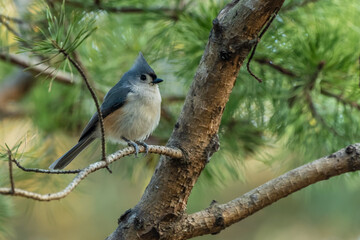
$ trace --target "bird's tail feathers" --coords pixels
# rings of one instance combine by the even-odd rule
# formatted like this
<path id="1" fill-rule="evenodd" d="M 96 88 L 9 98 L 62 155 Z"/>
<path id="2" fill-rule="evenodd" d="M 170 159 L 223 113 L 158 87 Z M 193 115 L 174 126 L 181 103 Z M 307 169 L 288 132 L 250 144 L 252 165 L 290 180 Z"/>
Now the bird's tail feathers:
<path id="1" fill-rule="evenodd" d="M 55 170 L 58 169 L 62 169 L 68 165 L 74 158 L 92 142 L 95 138 L 94 138 L 90 136 L 89 137 L 82 139 L 73 147 L 61 157 L 49 166 L 49 169 Z"/>

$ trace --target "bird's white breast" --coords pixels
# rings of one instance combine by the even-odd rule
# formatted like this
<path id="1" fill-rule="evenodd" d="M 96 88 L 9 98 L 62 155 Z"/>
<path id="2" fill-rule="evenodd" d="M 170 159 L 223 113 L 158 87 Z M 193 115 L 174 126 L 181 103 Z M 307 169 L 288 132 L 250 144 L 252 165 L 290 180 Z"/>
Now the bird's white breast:
<path id="1" fill-rule="evenodd" d="M 134 86 L 128 95 L 125 103 L 122 107 L 104 119 L 105 131 L 107 137 L 116 142 L 122 141 L 121 137 L 124 137 L 130 140 L 136 141 L 134 140 L 142 141 L 148 137 L 157 126 L 160 120 L 161 106 L 161 96 L 157 85 L 153 86 L 145 85 L 141 86 Z"/>

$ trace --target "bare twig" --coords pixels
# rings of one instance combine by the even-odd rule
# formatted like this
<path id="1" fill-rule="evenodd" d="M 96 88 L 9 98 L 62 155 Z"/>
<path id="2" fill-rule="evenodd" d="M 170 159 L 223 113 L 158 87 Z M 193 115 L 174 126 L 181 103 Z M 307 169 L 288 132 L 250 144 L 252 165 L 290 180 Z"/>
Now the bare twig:
<path id="1" fill-rule="evenodd" d="M 15 65 L 19 66 L 23 68 L 27 68 L 29 72 L 33 73 L 35 75 L 41 74 L 49 77 L 49 78 L 65 84 L 73 84 L 74 82 L 71 75 L 66 72 L 61 71 L 47 65 L 43 64 L 38 64 L 33 60 L 23 55 L 17 55 L 9 53 L 9 54 L 0 52 L 0 59 L 4 61 L 7 61 Z"/>
<path id="2" fill-rule="evenodd" d="M 337 136 L 341 136 L 333 127 L 329 126 L 325 120 L 318 112 L 316 108 L 311 95 L 311 91 L 315 88 L 316 81 L 321 71 L 325 65 L 325 61 L 320 61 L 315 72 L 313 73 L 308 82 L 304 91 L 305 97 L 305 99 L 309 107 L 311 113 L 313 117 L 319 121 L 335 135 Z"/>
<path id="3" fill-rule="evenodd" d="M 101 133 L 102 151 L 102 158 L 105 162 L 106 158 L 105 139 L 105 132 L 104 127 L 103 118 L 98 99 L 95 92 L 91 86 L 84 72 L 76 61 L 72 59 L 66 51 L 58 46 L 55 42 L 53 42 L 54 46 L 58 49 L 59 49 L 59 52 L 63 54 L 77 70 L 78 71 L 85 82 L 88 89 L 91 94 L 92 97 L 96 106 L 97 111 L 99 120 Z M 110 171 L 111 173 L 110 169 L 106 168 Z"/>
<path id="4" fill-rule="evenodd" d="M 321 87 L 320 93 L 326 96 L 334 98 L 338 101 L 345 105 L 348 105 L 357 109 L 360 110 L 360 104 L 358 104 L 358 103 L 354 101 L 350 101 L 345 99 L 340 95 L 337 95 L 326 90 L 322 88 Z"/>
<path id="5" fill-rule="evenodd" d="M 13 176 L 12 159 L 12 154 L 10 149 L 8 147 L 8 156 L 9 172 L 9 178 L 11 187 L 10 190 L 11 194 L 14 194 L 15 190 L 15 186 Z"/>
<path id="6" fill-rule="evenodd" d="M 356 143 L 338 151 L 328 156 L 319 159 L 290 171 L 274 179 L 227 203 L 223 204 L 213 204 L 207 209 L 188 215 L 184 215 L 182 219 L 177 222 L 169 233 L 179 237 L 175 237 L 172 239 L 188 239 L 190 235 L 192 237 L 213 233 L 217 233 L 229 226 L 244 219 L 267 206 L 291 194 L 312 184 L 346 173 L 360 170 L 360 143 Z M 161 236 L 165 239 L 167 237 Z"/>
<path id="7" fill-rule="evenodd" d="M 50 170 L 46 169 L 30 168 L 26 168 L 21 165 L 16 159 L 11 160 L 17 165 L 17 167 L 26 172 L 44 173 L 49 174 L 75 174 L 80 172 L 81 170 L 82 169 L 72 170 Z"/>
<path id="8" fill-rule="evenodd" d="M 100 161 L 92 164 L 85 168 L 81 170 L 68 186 L 60 192 L 45 194 L 41 194 L 28 191 L 21 189 L 15 188 L 13 193 L 10 188 L 0 188 L 0 194 L 7 195 L 19 196 L 36 200 L 41 201 L 49 201 L 63 198 L 67 196 L 79 183 L 91 173 L 103 168 L 105 168 L 110 164 L 123 157 L 133 154 L 136 150 L 132 147 L 127 147 L 112 154 L 107 157 L 105 161 Z M 168 156 L 172 158 L 182 158 L 182 153 L 179 149 L 171 148 L 163 146 L 159 146 L 149 145 L 148 147 L 149 153 L 155 153 L 164 155 Z M 146 150 L 143 146 L 139 145 L 139 152 L 145 152 Z"/>
<path id="9" fill-rule="evenodd" d="M 306 102 L 307 102 L 311 113 L 314 118 L 321 122 L 322 126 L 323 125 L 330 130 L 333 134 L 337 136 L 341 136 L 333 127 L 329 126 L 325 120 L 318 112 L 316 108 L 310 93 L 307 89 L 305 92 L 305 96 Z"/>
<path id="10" fill-rule="evenodd" d="M 309 4 L 310 3 L 314 3 L 318 1 L 319 0 L 305 0 L 299 3 L 294 2 L 293 4 L 290 4 L 282 8 L 282 12 L 284 12 L 294 10 L 299 7 L 303 7 Z"/>
<path id="11" fill-rule="evenodd" d="M 11 27 L 3 17 L 0 17 L 0 23 L 2 23 L 8 30 L 8 31 L 12 33 L 16 36 L 20 36 L 20 35 L 15 29 Z"/>
<path id="12" fill-rule="evenodd" d="M 166 7 L 150 8 L 129 7 L 119 7 L 107 6 L 103 4 L 100 3 L 100 0 L 98 3 L 90 4 L 85 4 L 81 2 L 71 1 L 66 1 L 66 4 L 77 8 L 81 8 L 83 10 L 102 10 L 113 13 L 127 13 L 132 14 L 151 13 L 164 14 L 170 18 L 176 21 L 178 20 L 180 12 L 184 11 L 185 7 L 181 8 L 170 8 Z M 58 2 L 62 2 L 62 0 L 55 0 Z"/>
<path id="13" fill-rule="evenodd" d="M 20 24 L 24 24 L 25 22 L 21 19 L 13 17 L 8 16 L 1 14 L 0 15 L 0 19 L 2 18 L 7 20 L 10 21 Z"/>
<path id="14" fill-rule="evenodd" d="M 254 60 L 261 64 L 267 65 L 271 67 L 281 73 L 288 76 L 292 77 L 296 77 L 296 74 L 289 70 L 277 64 L 273 63 L 274 62 L 270 60 L 265 58 L 258 58 Z"/>
<path id="15" fill-rule="evenodd" d="M 268 29 L 272 22 L 275 18 L 279 10 L 279 8 L 275 10 L 275 11 L 269 19 L 263 30 L 260 33 L 257 39 L 257 41 L 254 46 L 251 53 L 246 66 L 247 68 L 247 70 L 251 76 L 252 76 L 260 83 L 263 81 L 253 73 L 250 68 L 250 63 L 255 53 L 257 46 L 260 41 L 262 37 Z"/>

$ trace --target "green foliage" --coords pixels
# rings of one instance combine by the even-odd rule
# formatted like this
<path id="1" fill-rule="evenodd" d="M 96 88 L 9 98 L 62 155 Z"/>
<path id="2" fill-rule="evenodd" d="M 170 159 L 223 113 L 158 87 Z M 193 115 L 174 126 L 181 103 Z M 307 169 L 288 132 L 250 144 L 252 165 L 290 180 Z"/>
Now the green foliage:
<path id="1" fill-rule="evenodd" d="M 231 178 L 245 180 L 246 160 L 255 159 L 270 165 L 277 161 L 285 162 L 290 159 L 289 167 L 297 166 L 305 162 L 330 153 L 351 143 L 358 141 L 360 132 L 359 119 L 360 94 L 358 85 L 360 45 L 360 30 L 358 22 L 360 11 L 356 0 L 333 0 L 313 1 L 291 0 L 285 2 L 284 6 L 260 42 L 251 65 L 252 71 L 264 81 L 260 84 L 242 68 L 224 112 L 219 133 L 221 147 L 207 165 L 200 179 L 200 186 L 226 185 Z M 159 77 L 166 79 L 160 86 L 163 98 L 163 114 L 160 124 L 149 141 L 158 144 L 165 144 L 180 112 L 187 92 L 207 43 L 213 20 L 228 1 L 219 0 L 197 1 L 170 0 L 166 1 L 144 1 L 136 0 L 114 1 L 101 1 L 101 9 L 91 0 L 81 1 L 70 1 L 65 4 L 54 0 L 49 7 L 42 1 L 33 1 L 25 15 L 26 22 L 21 25 L 10 24 L 16 31 L 21 33 L 19 46 L 14 46 L 13 35 L 1 26 L 0 39 L 1 51 L 16 52 L 29 52 L 40 57 L 39 61 L 67 72 L 77 75 L 62 52 L 78 58 L 86 69 L 91 82 L 100 98 L 107 92 L 130 67 L 138 52 L 142 51 Z M 75 143 L 82 129 L 95 110 L 94 104 L 87 90 L 81 82 L 67 85 L 39 78 L 38 82 L 17 105 L 27 113 L 35 129 L 14 144 L 14 156 L 28 167 L 46 166 L 70 147 L 71 143 Z M 122 177 L 135 181 L 151 177 L 159 156 L 134 159 L 129 157 L 115 164 L 114 171 Z M 15 176 L 20 186 L 40 191 L 44 186 L 51 187 L 64 179 L 49 180 L 47 175 L 29 175 L 16 171 Z M 5 221 L 12 213 L 11 202 L 6 198 L 0 197 L 0 232 L 5 231 Z M 96 141 L 79 162 L 79 167 L 96 160 L 100 144 Z M 1 149 L 1 186 L 8 186 L 6 149 Z M 0 62 L 0 82 L 17 69 L 10 64 Z M 272 66 L 258 63 L 258 59 L 266 59 L 293 74 L 285 74 Z M 140 12 L 132 13 L 119 11 L 125 7 L 137 8 Z M 108 144 L 108 153 L 116 151 L 120 146 Z M 5 3 L 0 3 L 0 7 L 9 8 Z M 346 184 L 352 184 L 350 179 Z"/>
<path id="2" fill-rule="evenodd" d="M 22 46 L 23 52 L 31 52 L 44 58 L 39 64 L 41 63 L 53 61 L 53 64 L 59 68 L 64 68 L 64 70 L 68 67 L 71 72 L 71 67 L 67 57 L 67 55 L 71 55 L 83 42 L 87 38 L 97 29 L 93 26 L 95 22 L 94 17 L 89 14 L 82 13 L 75 11 L 68 16 L 65 11 L 65 1 L 63 1 L 58 16 L 54 15 L 48 5 L 45 9 L 43 14 L 46 16 L 47 24 L 47 28 L 43 29 L 39 26 L 34 27 L 41 35 L 36 36 L 34 40 L 28 40 L 25 38 L 17 36 L 19 42 L 23 43 Z"/>
<path id="3" fill-rule="evenodd" d="M 278 141 L 285 142 L 287 147 L 310 160 L 339 148 L 356 140 L 359 128 L 356 122 L 358 112 L 354 113 L 352 103 L 356 103 L 359 96 L 357 89 L 357 58 L 359 54 L 359 44 L 354 44 L 359 37 L 359 29 L 355 23 L 359 10 L 355 7 L 347 7 L 340 1 L 327 1 L 302 5 L 303 1 L 288 1 L 261 41 L 251 67 L 255 73 L 263 79 L 264 83 L 258 84 L 243 68 L 224 112 L 220 133 L 222 152 L 214 155 L 214 159 L 206 168 L 206 174 L 217 182 L 217 176 L 241 177 L 242 160 L 251 157 L 266 161 L 267 156 L 258 153 L 259 147 L 267 147 Z M 184 7 L 180 1 L 144 3 L 131 1 L 102 3 L 104 10 L 98 10 L 91 0 L 72 5 L 54 5 L 52 10 L 45 5 L 38 5 L 37 15 L 46 16 L 42 21 L 37 17 L 36 24 L 39 33 L 23 41 L 31 45 L 25 50 L 45 56 L 44 61 L 59 67 L 57 62 L 62 62 L 65 71 L 71 71 L 58 50 L 63 49 L 69 54 L 76 50 L 94 83 L 95 88 L 104 94 L 130 66 L 138 52 L 142 51 L 160 76 L 167 76 L 161 89 L 168 114 L 154 134 L 160 142 L 165 142 L 171 131 L 181 107 L 181 102 L 167 102 L 166 98 L 174 96 L 184 97 L 198 65 L 208 39 L 213 20 L 227 2 L 211 0 L 197 3 L 191 2 Z M 76 136 L 95 109 L 91 100 L 83 88 L 78 85 L 71 87 L 47 84 L 43 80 L 22 102 L 32 112 L 34 122 L 38 128 L 48 133 L 66 130 Z M 293 73 L 295 77 L 288 76 L 255 61 L 261 58 L 268 59 Z M 112 13 L 109 9 L 119 9 L 130 6 L 144 10 L 139 14 Z M 340 97 L 339 99 L 323 94 L 324 90 Z M 356 6 L 355 1 L 347 0 L 347 6 Z M 151 172 L 154 164 L 145 164 Z M 134 168 L 129 161 L 130 176 Z M 166 9 L 175 9 L 170 15 Z M 98 28 L 96 32 L 94 27 L 95 21 Z"/>

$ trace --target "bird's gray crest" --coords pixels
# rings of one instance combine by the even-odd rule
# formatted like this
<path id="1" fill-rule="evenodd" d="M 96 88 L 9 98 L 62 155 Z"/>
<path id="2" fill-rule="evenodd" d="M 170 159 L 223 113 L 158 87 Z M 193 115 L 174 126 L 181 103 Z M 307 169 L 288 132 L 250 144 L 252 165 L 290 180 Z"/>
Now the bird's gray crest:
<path id="1" fill-rule="evenodd" d="M 154 73 L 154 71 L 149 65 L 145 59 L 142 53 L 140 51 L 139 54 L 132 67 L 130 70 L 130 71 L 135 72 L 139 74 L 148 73 Z"/>

